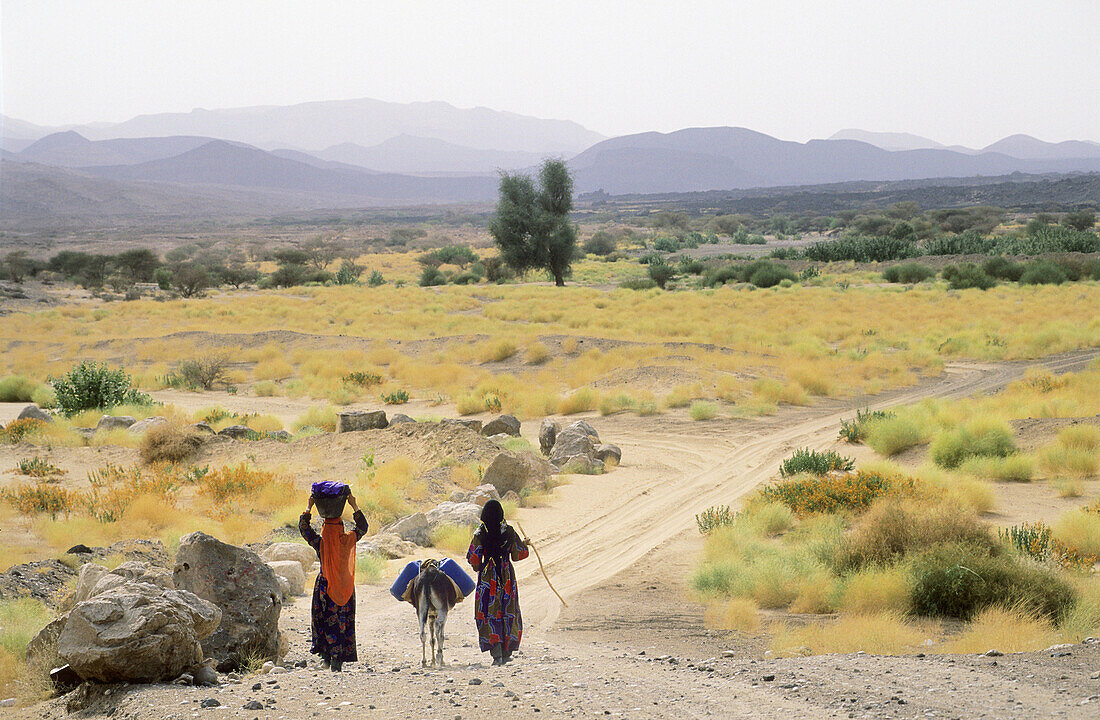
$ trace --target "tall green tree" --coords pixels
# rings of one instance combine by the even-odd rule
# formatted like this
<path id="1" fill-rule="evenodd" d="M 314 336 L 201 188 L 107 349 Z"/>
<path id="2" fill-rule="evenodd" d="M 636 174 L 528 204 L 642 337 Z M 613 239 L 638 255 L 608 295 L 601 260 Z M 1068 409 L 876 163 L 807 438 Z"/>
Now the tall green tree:
<path id="1" fill-rule="evenodd" d="M 576 245 L 576 229 L 569 221 L 568 215 L 573 205 L 573 180 L 563 160 L 546 160 L 540 170 L 538 188 L 530 176 L 519 174 L 504 174 L 500 181 L 498 206 L 490 225 L 490 230 L 505 262 L 518 272 L 541 268 L 551 273 L 557 286 L 564 286 Z"/>

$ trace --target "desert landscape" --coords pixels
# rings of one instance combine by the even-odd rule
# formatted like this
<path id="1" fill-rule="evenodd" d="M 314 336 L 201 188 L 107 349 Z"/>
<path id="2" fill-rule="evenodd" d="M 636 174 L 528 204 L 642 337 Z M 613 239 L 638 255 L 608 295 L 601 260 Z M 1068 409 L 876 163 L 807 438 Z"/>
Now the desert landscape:
<path id="1" fill-rule="evenodd" d="M 1006 26 L 1034 31 L 1028 47 L 1006 46 L 987 30 L 993 8 L 799 10 L 794 19 L 700 2 L 689 14 L 648 2 L 633 10 L 401 6 L 331 2 L 274 17 L 256 2 L 118 9 L 4 0 L 4 86 L 0 136 L 0 703 L 5 717 L 58 719 L 611 717 L 616 718 L 1095 718 L 1100 707 L 1100 154 L 1084 52 L 1092 9 L 996 7 Z M 426 662 L 418 608 L 448 609 L 442 665 Z M 513 609 L 481 600 L 514 591 L 501 567 L 513 562 L 523 629 L 520 645 L 484 623 L 514 621 Z M 431 559 L 486 579 L 469 595 L 422 568 L 408 584 L 408 563 Z M 531 556 L 494 547 L 496 504 Z M 358 660 L 329 657 L 335 632 L 357 648 Z M 850 33 L 857 24 L 891 36 L 891 47 Z M 497 45 L 520 27 L 539 29 L 522 44 Z M 320 510 L 330 488 L 348 507 Z M 955 82 L 968 63 L 983 82 Z"/>

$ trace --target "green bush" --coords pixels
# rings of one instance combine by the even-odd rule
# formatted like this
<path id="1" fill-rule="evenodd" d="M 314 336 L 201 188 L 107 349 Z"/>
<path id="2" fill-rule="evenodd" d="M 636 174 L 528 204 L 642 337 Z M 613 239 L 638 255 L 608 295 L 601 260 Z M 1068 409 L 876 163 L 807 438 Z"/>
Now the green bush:
<path id="1" fill-rule="evenodd" d="M 996 240 L 992 238 L 983 238 L 975 231 L 967 231 L 962 233 L 938 236 L 925 242 L 925 249 L 927 254 L 936 256 L 945 255 L 962 255 L 985 254 L 992 253 L 996 245 Z"/>
<path id="2" fill-rule="evenodd" d="M 866 444 L 882 456 L 893 456 L 911 447 L 928 442 L 930 433 L 915 419 L 908 417 L 890 417 L 877 419 L 868 423 L 864 431 Z"/>
<path id="3" fill-rule="evenodd" d="M 854 460 L 840 455 L 834 451 L 819 452 L 808 448 L 800 448 L 782 462 L 780 469 L 781 477 L 789 477 L 800 474 L 807 473 L 820 476 L 833 471 L 850 471 L 854 465 Z"/>
<path id="4" fill-rule="evenodd" d="M 993 252 L 1008 255 L 1036 255 L 1044 253 L 1060 253 L 1069 252 L 1092 253 L 1100 252 L 1100 236 L 1092 232 L 1084 232 L 1061 226 L 1052 226 L 1048 225 L 1036 229 L 1034 234 L 1024 237 L 1003 237 L 998 239 Z"/>
<path id="5" fill-rule="evenodd" d="M 436 266 L 425 266 L 420 274 L 419 285 L 424 287 L 447 285 L 447 280 L 443 273 Z"/>
<path id="6" fill-rule="evenodd" d="M 949 282 L 949 287 L 955 290 L 975 288 L 986 290 L 996 285 L 996 280 L 985 273 L 979 267 L 972 263 L 963 263 L 959 265 L 951 265 L 944 268 L 941 274 L 943 278 Z"/>
<path id="7" fill-rule="evenodd" d="M 599 230 L 584 242 L 583 248 L 585 253 L 603 256 L 609 255 L 617 250 L 617 244 L 613 235 L 609 232 L 605 230 Z"/>
<path id="8" fill-rule="evenodd" d="M 402 389 L 388 393 L 382 393 L 381 398 L 385 404 L 403 404 L 408 402 L 410 397 L 407 391 Z"/>
<path id="9" fill-rule="evenodd" d="M 766 288 L 777 285 L 786 280 L 793 282 L 797 280 L 798 276 L 789 269 L 784 266 L 772 263 L 766 263 L 757 266 L 747 278 L 747 281 L 757 287 Z"/>
<path id="10" fill-rule="evenodd" d="M 867 426 L 871 421 L 882 420 L 895 417 L 893 413 L 880 410 L 872 411 L 868 409 L 862 410 L 857 410 L 856 417 L 852 420 L 841 419 L 841 428 L 838 439 L 842 439 L 852 443 L 861 442 L 866 436 Z"/>
<path id="11" fill-rule="evenodd" d="M 951 543 L 936 546 L 915 558 L 911 566 L 913 611 L 921 615 L 968 620 L 985 608 L 996 605 L 1016 607 L 1043 615 L 1053 620 L 1061 616 L 1074 602 L 1075 594 L 1071 586 L 1052 570 L 1030 562 L 1015 559 L 1004 553 L 990 553 L 988 548 L 965 543 Z"/>
<path id="12" fill-rule="evenodd" d="M 905 263 L 888 268 L 883 272 L 883 276 L 886 281 L 892 283 L 920 283 L 927 279 L 935 276 L 935 271 L 927 266 L 919 263 Z"/>
<path id="13" fill-rule="evenodd" d="M 946 469 L 956 468 L 971 457 L 1005 457 L 1016 451 L 1010 429 L 1002 423 L 984 423 L 976 422 L 943 432 L 935 438 L 930 449 L 931 456 L 935 464 Z"/>
<path id="14" fill-rule="evenodd" d="M 675 268 L 663 261 L 658 262 L 651 262 L 648 266 L 648 275 L 659 288 L 664 289 L 668 281 L 675 276 Z"/>
<path id="15" fill-rule="evenodd" d="M 1050 260 L 1040 260 L 1027 264 L 1019 280 L 1021 284 L 1029 285 L 1048 284 L 1061 284 L 1067 281 L 1067 274 L 1064 268 Z"/>
<path id="16" fill-rule="evenodd" d="M 993 278 L 1015 282 L 1019 281 L 1024 271 L 1024 267 L 1019 264 L 1000 256 L 989 258 L 989 259 L 982 263 L 981 270 L 986 274 Z"/>
<path id="17" fill-rule="evenodd" d="M 920 256 L 922 253 L 919 247 L 909 239 L 885 237 L 862 237 L 856 236 L 815 243 L 805 248 L 802 255 L 809 260 L 828 262 L 835 261 L 876 262 L 905 259 Z"/>
<path id="18" fill-rule="evenodd" d="M 23 376 L 13 375 L 0 379 L 0 402 L 32 402 L 36 391 L 40 387 L 37 383 Z"/>
<path id="19" fill-rule="evenodd" d="M 141 405 L 152 404 L 152 400 L 148 395 L 133 388 L 130 376 L 123 369 L 113 369 L 104 364 L 91 361 L 82 361 L 61 378 L 52 381 L 58 404 L 64 413 L 70 416 L 81 411 L 93 409 L 104 409 L 124 404 Z"/>

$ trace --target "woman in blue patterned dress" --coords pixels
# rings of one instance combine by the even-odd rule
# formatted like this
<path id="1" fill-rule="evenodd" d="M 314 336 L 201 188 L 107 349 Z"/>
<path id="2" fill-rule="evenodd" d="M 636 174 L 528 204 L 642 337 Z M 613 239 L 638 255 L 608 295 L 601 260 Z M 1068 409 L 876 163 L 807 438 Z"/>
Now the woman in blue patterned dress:
<path id="1" fill-rule="evenodd" d="M 488 500 L 481 513 L 481 525 L 474 536 L 466 557 L 473 569 L 479 573 L 475 594 L 475 621 L 478 629 L 480 650 L 491 652 L 494 665 L 502 665 L 510 660 L 512 654 L 519 646 L 522 635 L 522 625 L 515 574 L 512 562 L 528 558 L 528 549 L 512 527 L 505 522 L 502 507 L 497 500 Z"/>
<path id="2" fill-rule="evenodd" d="M 316 579 L 312 600 L 312 634 L 311 653 L 319 655 L 324 665 L 337 673 L 342 670 L 343 663 L 358 661 L 355 639 L 355 604 L 354 583 L 356 542 L 366 534 L 369 526 L 353 495 L 349 495 L 347 501 L 353 509 L 354 530 L 346 533 L 342 518 L 326 518 L 320 535 L 310 526 L 311 514 L 315 499 L 311 496 L 307 510 L 300 516 L 299 529 L 303 537 L 318 554 L 321 570 Z"/>

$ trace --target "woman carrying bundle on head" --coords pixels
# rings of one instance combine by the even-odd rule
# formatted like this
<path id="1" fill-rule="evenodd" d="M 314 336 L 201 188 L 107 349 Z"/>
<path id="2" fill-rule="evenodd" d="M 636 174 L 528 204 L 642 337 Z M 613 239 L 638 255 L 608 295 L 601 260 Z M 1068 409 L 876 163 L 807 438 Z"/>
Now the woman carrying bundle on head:
<path id="1" fill-rule="evenodd" d="M 512 654 L 519 646 L 522 635 L 522 625 L 515 574 L 512 562 L 528 558 L 528 549 L 513 528 L 504 521 L 503 508 L 497 500 L 488 500 L 481 513 L 481 524 L 474 536 L 466 558 L 478 575 L 475 597 L 475 621 L 478 629 L 480 650 L 491 652 L 494 665 L 502 665 L 510 660 Z"/>
<path id="2" fill-rule="evenodd" d="M 355 550 L 357 541 L 365 535 L 368 529 L 367 522 L 348 486 L 342 483 L 326 481 L 314 483 L 308 507 L 299 519 L 299 529 L 303 537 L 318 554 L 321 570 L 316 579 L 312 600 L 312 634 L 311 653 L 319 655 L 324 665 L 336 672 L 342 671 L 343 663 L 357 661 L 355 637 Z M 346 532 L 341 516 L 345 502 L 352 507 L 355 526 L 353 532 Z M 315 504 L 325 521 L 320 536 L 311 526 L 311 512 Z"/>

